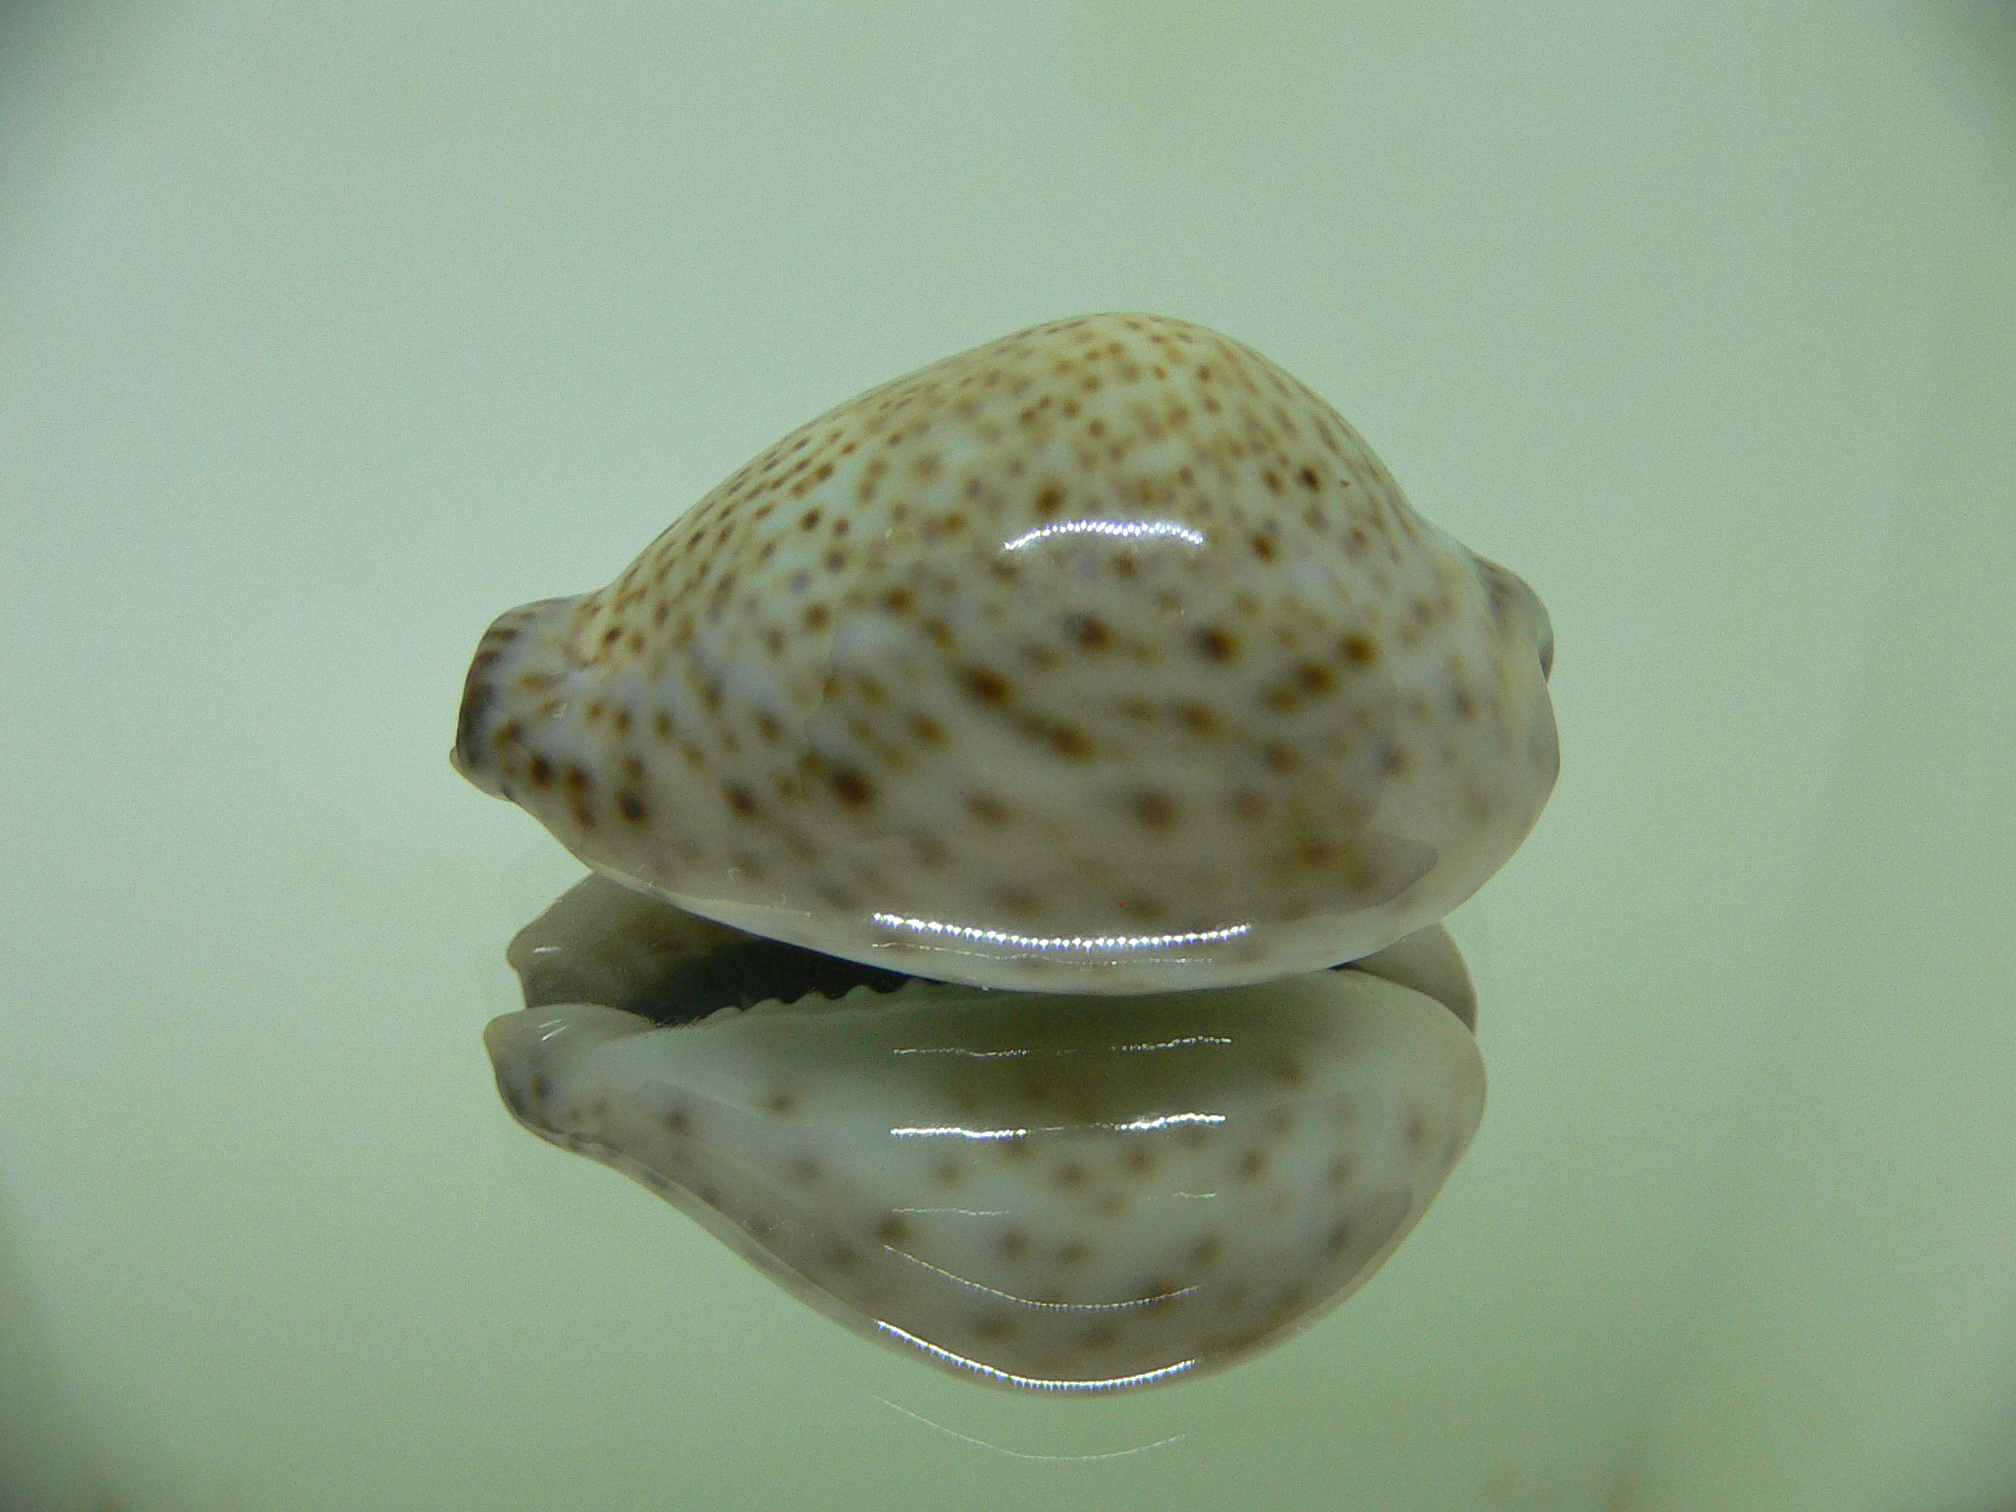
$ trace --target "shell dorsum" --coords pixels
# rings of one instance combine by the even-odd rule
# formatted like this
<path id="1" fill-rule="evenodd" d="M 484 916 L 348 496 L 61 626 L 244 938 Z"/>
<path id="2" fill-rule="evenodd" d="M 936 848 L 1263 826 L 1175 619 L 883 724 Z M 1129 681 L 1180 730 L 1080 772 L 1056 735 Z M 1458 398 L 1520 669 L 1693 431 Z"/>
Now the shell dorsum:
<path id="1" fill-rule="evenodd" d="M 612 1165 L 681 1208 L 795 1294 L 856 1330 L 926 1361 L 993 1384 L 1045 1390 L 1114 1390 L 1174 1380 L 1233 1363 L 1303 1328 L 1365 1282 L 1415 1225 L 1476 1131 L 1485 1091 L 1476 1042 L 1441 1002 L 1353 968 L 1251 986 L 1138 997 L 1000 993 L 920 980 L 711 1012 L 705 1000 L 683 1005 L 699 1018 L 667 1028 L 651 1018 L 707 972 L 711 954 L 777 947 L 667 920 L 664 906 L 589 885 L 520 937 L 528 1009 L 496 1019 L 485 1033 L 503 1100 L 520 1122 L 553 1143 Z M 548 992 L 609 994 L 630 1005 L 542 1000 Z"/>
<path id="2" fill-rule="evenodd" d="M 1362 439 L 1316 395 L 1256 352 L 1201 327 L 1159 317 L 1111 314 L 1041 326 L 945 360 L 852 400 L 786 437 L 685 512 L 608 589 L 512 610 L 484 638 L 466 684 L 455 762 L 475 784 L 525 806 L 593 868 L 702 914 L 760 934 L 911 973 L 985 985 L 1081 992 L 1138 992 L 1262 981 L 1367 955 L 1433 922 L 1478 887 L 1528 833 L 1551 789 L 1559 759 L 1545 680 L 1553 633 L 1531 589 L 1418 518 Z"/>

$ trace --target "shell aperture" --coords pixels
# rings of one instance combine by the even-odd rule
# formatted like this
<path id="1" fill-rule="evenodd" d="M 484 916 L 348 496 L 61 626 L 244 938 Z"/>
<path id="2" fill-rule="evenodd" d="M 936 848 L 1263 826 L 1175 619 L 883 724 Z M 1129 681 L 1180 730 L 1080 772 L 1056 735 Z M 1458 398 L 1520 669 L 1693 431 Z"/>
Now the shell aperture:
<path id="1" fill-rule="evenodd" d="M 1477 1128 L 1485 1090 L 1475 1040 L 1445 1006 L 1394 982 L 1346 968 L 1255 986 L 1128 998 L 1006 993 L 921 981 L 708 1013 L 704 1002 L 666 1011 L 667 985 L 692 979 L 686 964 L 738 943 L 653 901 L 593 878 L 524 932 L 513 948 L 531 1006 L 493 1021 L 486 1033 L 501 1095 L 516 1118 L 547 1140 L 614 1166 L 681 1208 L 803 1300 L 878 1341 L 975 1380 L 1028 1390 L 1111 1391 L 1175 1380 L 1232 1363 L 1297 1332 L 1362 1284 L 1417 1222 Z M 541 1000 L 596 991 L 628 1006 Z"/>
<path id="2" fill-rule="evenodd" d="M 455 761 L 471 782 L 524 806 L 596 870 L 729 926 L 913 976 L 1071 994 L 1156 992 L 1266 981 L 1369 955 L 1437 921 L 1501 865 L 1538 818 L 1559 764 L 1546 680 L 1553 633 L 1532 589 L 1415 516 L 1384 466 L 1330 406 L 1258 353 L 1203 328 L 1162 317 L 1108 314 L 1041 326 L 948 359 L 864 394 L 782 439 L 681 516 L 606 590 L 510 611 L 484 637 L 466 683 Z"/>

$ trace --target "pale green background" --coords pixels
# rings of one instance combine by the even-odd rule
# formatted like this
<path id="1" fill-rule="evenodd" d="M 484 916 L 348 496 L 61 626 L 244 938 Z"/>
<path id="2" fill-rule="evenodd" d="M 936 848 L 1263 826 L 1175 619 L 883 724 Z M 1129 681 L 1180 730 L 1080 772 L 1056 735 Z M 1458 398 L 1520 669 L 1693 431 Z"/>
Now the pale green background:
<path id="1" fill-rule="evenodd" d="M 1186 3 L 671 5 L 190 4 L 0 12 L 0 1432 L 0 1506 L 151 1509 L 1348 1508 L 1518 1512 L 2004 1512 L 2016 1492 L 2016 64 L 2003 7 Z M 1417 1233 L 1366 1291 L 1303 1340 L 1225 1376 L 1118 1401 L 1021 1400 L 928 1373 L 815 1317 L 640 1188 L 524 1135 L 496 1102 L 478 1031 L 513 1001 L 502 945 L 575 871 L 531 821 L 455 779 L 445 761 L 462 667 L 495 611 L 605 582 L 681 507 L 783 431 L 872 382 L 1039 319 L 1113 307 L 1182 314 L 1252 342 L 1336 402 L 1437 523 L 1528 576 L 1552 606 L 1564 775 L 1534 839 L 1454 924 L 1479 978 L 1493 1099 L 1479 1141 Z"/>

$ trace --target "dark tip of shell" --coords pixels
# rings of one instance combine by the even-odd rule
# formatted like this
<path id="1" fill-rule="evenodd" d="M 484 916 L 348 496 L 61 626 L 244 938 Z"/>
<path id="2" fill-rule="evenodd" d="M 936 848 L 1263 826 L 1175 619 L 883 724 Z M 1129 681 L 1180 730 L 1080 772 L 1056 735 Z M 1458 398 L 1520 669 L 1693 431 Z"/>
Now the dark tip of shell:
<path id="1" fill-rule="evenodd" d="M 466 684 L 458 718 L 455 744 L 451 752 L 451 761 L 457 771 L 472 781 L 476 781 L 485 764 L 484 739 L 487 717 L 496 702 L 497 691 L 494 684 L 481 674 L 473 671 Z"/>

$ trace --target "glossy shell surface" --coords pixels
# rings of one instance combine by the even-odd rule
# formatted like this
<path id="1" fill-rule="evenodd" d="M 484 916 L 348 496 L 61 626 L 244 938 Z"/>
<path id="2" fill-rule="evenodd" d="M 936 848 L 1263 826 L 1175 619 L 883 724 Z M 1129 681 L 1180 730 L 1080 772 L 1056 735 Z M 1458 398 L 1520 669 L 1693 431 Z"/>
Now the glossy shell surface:
<path id="1" fill-rule="evenodd" d="M 1484 881 L 1523 840 L 1550 792 L 1559 760 L 1545 679 L 1553 642 L 1544 608 L 1526 584 L 1419 519 L 1361 437 L 1317 396 L 1255 351 L 1198 326 L 1156 316 L 1108 315 L 1045 325 L 956 356 L 862 395 L 784 438 L 682 515 L 607 589 L 508 612 L 482 640 L 465 689 L 455 763 L 478 786 L 523 805 L 591 867 L 692 910 L 753 932 L 904 972 L 988 986 L 1119 994 L 1268 980 L 1368 955 L 1438 919 Z"/>

